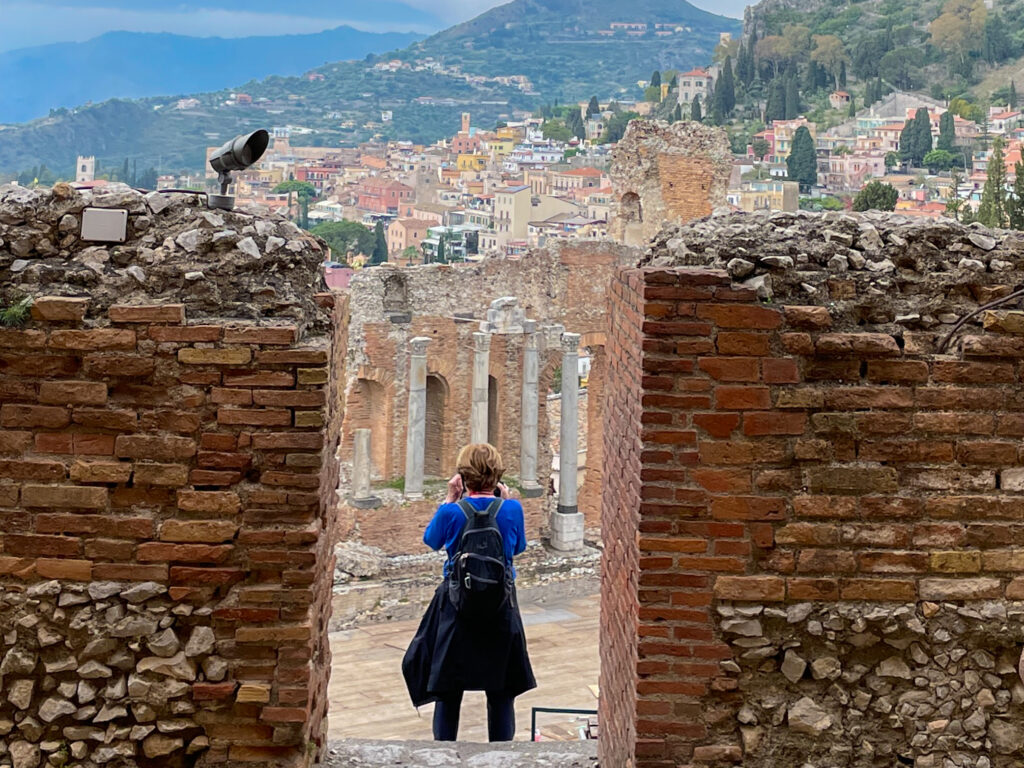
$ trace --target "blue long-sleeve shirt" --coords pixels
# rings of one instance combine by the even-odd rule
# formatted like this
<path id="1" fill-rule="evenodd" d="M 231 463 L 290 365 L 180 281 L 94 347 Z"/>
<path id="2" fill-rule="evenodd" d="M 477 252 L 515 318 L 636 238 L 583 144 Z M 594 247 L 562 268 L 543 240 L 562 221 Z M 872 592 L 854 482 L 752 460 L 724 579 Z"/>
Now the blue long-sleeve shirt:
<path id="1" fill-rule="evenodd" d="M 447 550 L 448 558 L 444 566 L 444 577 L 449 575 L 452 559 L 457 550 L 461 533 L 467 521 L 464 513 L 457 503 L 447 503 L 440 506 L 425 530 L 423 538 L 424 543 L 435 551 L 443 547 Z M 514 499 L 506 499 L 496 517 L 497 524 L 502 536 L 506 563 L 515 579 L 515 570 L 512 564 L 514 557 L 524 551 L 527 541 L 522 503 Z M 491 497 L 465 497 L 467 501 L 478 510 L 484 510 L 495 499 Z"/>

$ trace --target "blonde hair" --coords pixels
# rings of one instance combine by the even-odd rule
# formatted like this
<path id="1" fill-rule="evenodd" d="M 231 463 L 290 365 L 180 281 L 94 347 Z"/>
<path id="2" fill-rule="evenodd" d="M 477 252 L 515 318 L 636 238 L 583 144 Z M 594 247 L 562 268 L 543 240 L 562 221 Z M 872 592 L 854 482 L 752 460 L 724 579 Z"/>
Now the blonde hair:
<path id="1" fill-rule="evenodd" d="M 501 479 L 504 469 L 501 455 L 495 447 L 487 443 L 468 444 L 460 450 L 457 459 L 457 471 L 461 476 L 467 489 L 473 492 L 485 492 L 494 489 Z"/>

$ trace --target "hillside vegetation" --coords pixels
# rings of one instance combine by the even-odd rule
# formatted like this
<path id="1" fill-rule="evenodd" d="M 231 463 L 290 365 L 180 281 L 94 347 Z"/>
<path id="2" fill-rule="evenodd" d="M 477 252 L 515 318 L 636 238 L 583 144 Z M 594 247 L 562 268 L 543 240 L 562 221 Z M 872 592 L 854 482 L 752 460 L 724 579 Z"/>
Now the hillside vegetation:
<path id="1" fill-rule="evenodd" d="M 323 79 L 275 76 L 235 86 L 253 97 L 254 105 L 224 105 L 231 92 L 224 90 L 197 95 L 199 108 L 177 112 L 169 99 L 103 103 L 62 113 L 21 126 L 0 127 L 0 171 L 20 171 L 42 163 L 60 172 L 70 171 L 76 154 L 95 154 L 101 165 L 120 165 L 125 158 L 147 168 L 155 161 L 162 171 L 202 167 L 205 147 L 257 126 L 294 125 L 313 131 L 292 137 L 293 144 L 350 145 L 375 137 L 431 142 L 457 131 L 461 111 L 472 111 L 475 124 L 485 128 L 551 101 L 575 101 L 597 95 L 603 100 L 641 98 L 637 82 L 648 78 L 653 68 L 689 68 L 708 63 L 722 31 L 739 35 L 740 22 L 699 10 L 683 0 L 639 0 L 625 5 L 618 0 L 516 0 L 402 50 L 360 61 L 326 64 L 315 70 Z M 649 24 L 648 32 L 636 36 L 610 31 L 613 21 Z M 496 78 L 524 75 L 534 84 L 532 92 Z M 396 72 L 382 71 L 373 65 L 396 58 L 409 64 Z M 654 24 L 669 24 L 668 33 L 658 37 Z M 382 112 L 392 112 L 393 122 L 382 122 Z"/>

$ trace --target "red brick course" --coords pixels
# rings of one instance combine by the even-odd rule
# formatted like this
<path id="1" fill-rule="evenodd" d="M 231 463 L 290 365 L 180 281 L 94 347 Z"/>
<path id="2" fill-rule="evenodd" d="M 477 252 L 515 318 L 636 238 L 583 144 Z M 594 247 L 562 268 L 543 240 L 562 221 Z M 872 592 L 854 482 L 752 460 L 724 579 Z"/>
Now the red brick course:
<path id="1" fill-rule="evenodd" d="M 1016 549 L 1023 540 L 1024 454 L 1017 443 L 1024 432 L 1019 395 L 1021 341 L 992 332 L 964 338 L 962 354 L 934 356 L 931 342 L 910 344 L 878 332 L 835 333 L 826 307 L 766 306 L 732 288 L 725 273 L 684 268 L 621 269 L 611 288 L 602 522 L 606 545 L 602 597 L 601 763 L 651 768 L 733 758 L 740 753 L 734 710 L 741 704 L 736 683 L 716 662 L 731 657 L 711 609 L 716 601 L 779 603 L 789 601 L 943 601 L 1022 598 L 1024 561 Z"/>
<path id="2" fill-rule="evenodd" d="M 169 585 L 171 598 L 214 610 L 208 620 L 218 636 L 238 638 L 220 649 L 232 671 L 225 682 L 194 684 L 192 699 L 212 745 L 204 760 L 273 760 L 282 765 L 307 765 L 310 745 L 324 745 L 330 653 L 325 640 L 330 603 L 337 478 L 335 460 L 344 408 L 332 372 L 344 364 L 347 316 L 344 301 L 338 301 L 335 340 L 303 339 L 297 326 L 241 326 L 235 322 L 187 325 L 183 305 L 113 306 L 108 314 L 112 327 L 90 327 L 85 319 L 87 300 L 37 298 L 29 328 L 0 333 L 0 587 L 13 587 L 41 579 L 155 581 Z M 257 682 L 268 689 L 264 704 L 234 703 L 237 686 Z M 245 631 L 261 631 L 258 654 L 246 642 Z M 314 368 L 331 360 L 335 369 Z"/>

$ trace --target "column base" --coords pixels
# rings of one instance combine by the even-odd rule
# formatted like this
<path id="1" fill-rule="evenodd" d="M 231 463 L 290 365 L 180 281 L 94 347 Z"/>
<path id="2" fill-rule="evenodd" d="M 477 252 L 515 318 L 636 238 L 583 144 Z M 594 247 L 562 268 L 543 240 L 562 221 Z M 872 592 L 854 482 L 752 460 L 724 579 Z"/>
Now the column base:
<path id="1" fill-rule="evenodd" d="M 552 548 L 559 551 L 574 551 L 582 548 L 584 540 L 584 515 L 576 510 L 576 506 L 566 507 L 559 506 L 556 511 L 552 513 L 550 518 L 551 542 Z"/>
<path id="2" fill-rule="evenodd" d="M 539 483 L 527 481 L 522 484 L 522 496 L 525 498 L 538 498 L 544 496 L 544 489 Z"/>
<path id="3" fill-rule="evenodd" d="M 406 501 L 420 501 L 424 499 L 424 496 L 422 492 L 417 493 L 413 492 L 403 494 Z"/>
<path id="4" fill-rule="evenodd" d="M 349 499 L 349 504 L 354 507 L 360 509 L 370 509 L 379 507 L 381 504 L 381 498 L 374 496 L 370 496 L 365 498 L 357 498 L 353 497 Z"/>

